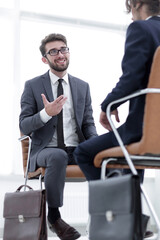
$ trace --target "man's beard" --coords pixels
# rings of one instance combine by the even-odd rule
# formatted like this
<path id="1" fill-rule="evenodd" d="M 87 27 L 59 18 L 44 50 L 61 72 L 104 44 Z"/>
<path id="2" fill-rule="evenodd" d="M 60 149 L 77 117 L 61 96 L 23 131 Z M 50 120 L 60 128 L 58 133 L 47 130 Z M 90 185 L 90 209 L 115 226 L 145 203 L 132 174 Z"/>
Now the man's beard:
<path id="1" fill-rule="evenodd" d="M 50 67 L 50 68 L 58 72 L 62 72 L 66 70 L 68 68 L 69 64 L 69 60 L 66 60 L 66 65 L 64 66 L 56 66 L 58 65 L 51 63 L 48 59 L 48 63 Z"/>

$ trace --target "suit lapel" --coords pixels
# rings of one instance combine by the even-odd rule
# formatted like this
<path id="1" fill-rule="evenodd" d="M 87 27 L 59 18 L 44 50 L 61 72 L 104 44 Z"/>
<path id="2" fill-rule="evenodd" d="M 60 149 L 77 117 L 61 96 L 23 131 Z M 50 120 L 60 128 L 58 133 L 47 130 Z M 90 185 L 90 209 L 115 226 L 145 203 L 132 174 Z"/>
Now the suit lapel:
<path id="1" fill-rule="evenodd" d="M 77 82 L 75 81 L 73 76 L 69 75 L 68 75 L 70 87 L 71 89 L 71 93 L 73 102 L 73 106 L 75 114 L 76 117 L 77 102 Z"/>
<path id="2" fill-rule="evenodd" d="M 49 70 L 47 73 L 43 75 L 43 77 L 42 82 L 47 94 L 48 98 L 48 99 L 50 102 L 54 100 L 53 94 L 52 91 L 51 83 L 49 75 Z"/>
<path id="3" fill-rule="evenodd" d="M 77 135 L 78 133 L 79 142 L 83 142 L 85 139 L 84 135 L 83 135 L 79 121 L 79 120 L 81 117 L 82 116 L 78 116 L 78 104 L 77 95 L 78 93 L 77 88 L 78 90 L 77 82 L 74 78 L 73 76 L 69 75 L 68 74 L 69 79 L 69 83 L 70 85 L 72 98 L 73 104 L 74 113 L 75 115 L 76 129 Z"/>

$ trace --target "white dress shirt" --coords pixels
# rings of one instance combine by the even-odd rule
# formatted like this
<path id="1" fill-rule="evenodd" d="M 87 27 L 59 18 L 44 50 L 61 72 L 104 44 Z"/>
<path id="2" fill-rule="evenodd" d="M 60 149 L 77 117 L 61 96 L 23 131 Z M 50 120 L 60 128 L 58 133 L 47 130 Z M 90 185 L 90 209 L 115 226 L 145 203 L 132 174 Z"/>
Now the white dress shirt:
<path id="1" fill-rule="evenodd" d="M 64 81 L 62 82 L 64 95 L 67 99 L 63 107 L 63 122 L 64 142 L 66 146 L 66 147 L 71 146 L 77 146 L 79 141 L 78 140 L 78 136 L 76 133 L 76 125 L 72 99 L 70 87 L 68 79 L 68 74 L 66 74 L 63 78 Z M 51 82 L 52 90 L 54 98 L 55 100 L 57 97 L 57 91 L 58 81 L 59 77 L 58 77 L 50 71 L 49 70 L 49 74 Z M 41 120 L 45 123 L 49 121 L 52 117 L 47 114 L 44 108 L 40 113 Z M 51 142 L 49 143 L 48 147 L 57 147 L 57 131 L 55 131 Z"/>

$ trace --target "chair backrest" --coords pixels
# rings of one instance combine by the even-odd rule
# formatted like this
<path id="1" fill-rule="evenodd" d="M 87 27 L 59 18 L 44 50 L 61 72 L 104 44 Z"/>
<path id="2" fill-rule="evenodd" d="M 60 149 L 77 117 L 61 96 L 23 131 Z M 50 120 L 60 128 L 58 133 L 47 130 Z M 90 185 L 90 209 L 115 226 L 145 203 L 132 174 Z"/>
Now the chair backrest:
<path id="1" fill-rule="evenodd" d="M 145 153 L 149 153 L 160 154 L 160 94 L 158 93 L 148 93 L 146 97 L 146 99 L 144 115 L 143 135 L 141 141 L 141 150 L 142 154 Z M 160 89 L 160 45 L 155 52 L 153 60 L 150 74 L 149 81 L 147 88 L 156 88 Z"/>
<path id="2" fill-rule="evenodd" d="M 77 182 L 86 181 L 86 179 L 82 171 L 81 170 L 78 165 L 68 165 L 66 169 L 66 181 L 70 181 Z M 25 175 L 25 174 L 27 166 L 28 151 L 29 147 L 29 142 L 28 138 L 21 141 L 22 151 L 22 155 L 23 165 L 24 177 Z M 33 172 L 28 172 L 28 179 L 32 179 L 38 177 L 41 173 L 43 177 L 45 173 L 45 168 L 41 167 L 37 169 Z M 22 132 L 21 134 L 21 138 L 23 136 Z"/>

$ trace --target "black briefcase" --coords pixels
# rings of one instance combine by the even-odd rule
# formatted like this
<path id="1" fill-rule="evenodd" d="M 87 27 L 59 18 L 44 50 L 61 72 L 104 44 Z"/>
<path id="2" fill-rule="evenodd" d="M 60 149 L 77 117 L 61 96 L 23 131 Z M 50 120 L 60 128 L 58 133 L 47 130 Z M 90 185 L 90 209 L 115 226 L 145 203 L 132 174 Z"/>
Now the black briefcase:
<path id="1" fill-rule="evenodd" d="M 140 181 L 138 175 L 128 174 L 129 175 L 118 176 L 102 180 L 89 181 L 89 212 L 90 216 L 89 237 L 90 240 L 143 240 L 142 225 L 142 213 L 141 208 Z"/>

